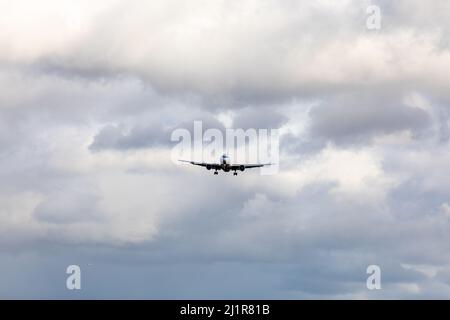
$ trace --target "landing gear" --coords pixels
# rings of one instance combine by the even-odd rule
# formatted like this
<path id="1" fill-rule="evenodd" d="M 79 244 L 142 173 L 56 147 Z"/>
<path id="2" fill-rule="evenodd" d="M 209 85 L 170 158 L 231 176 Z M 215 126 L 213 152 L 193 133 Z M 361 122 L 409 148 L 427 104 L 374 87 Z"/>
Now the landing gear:
<path id="1" fill-rule="evenodd" d="M 218 172 L 216 171 L 215 170 L 214 175 L 218 175 Z"/>
<path id="2" fill-rule="evenodd" d="M 237 176 L 237 172 L 234 172 L 233 175 L 236 176 Z"/>

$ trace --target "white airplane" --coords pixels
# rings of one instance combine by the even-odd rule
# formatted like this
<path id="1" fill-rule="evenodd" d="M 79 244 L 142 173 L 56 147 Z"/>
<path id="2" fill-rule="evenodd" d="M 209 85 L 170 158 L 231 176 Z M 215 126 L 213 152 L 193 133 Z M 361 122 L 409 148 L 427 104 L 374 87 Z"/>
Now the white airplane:
<path id="1" fill-rule="evenodd" d="M 228 156 L 224 154 L 220 159 L 220 163 L 209 163 L 199 162 L 184 160 L 178 160 L 184 162 L 190 163 L 190 164 L 204 167 L 208 170 L 214 169 L 214 175 L 218 175 L 218 170 L 222 170 L 226 172 L 234 171 L 233 175 L 237 176 L 237 170 L 243 171 L 246 169 L 262 167 L 267 165 L 271 165 L 271 163 L 263 164 L 231 164 Z"/>

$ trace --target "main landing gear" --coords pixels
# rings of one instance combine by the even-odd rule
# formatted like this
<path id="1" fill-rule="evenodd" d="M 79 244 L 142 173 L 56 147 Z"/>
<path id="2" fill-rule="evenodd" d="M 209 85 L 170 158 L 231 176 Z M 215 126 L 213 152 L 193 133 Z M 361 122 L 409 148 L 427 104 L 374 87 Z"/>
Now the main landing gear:
<path id="1" fill-rule="evenodd" d="M 236 176 L 237 176 L 237 172 L 234 172 L 233 175 Z"/>
<path id="2" fill-rule="evenodd" d="M 216 171 L 215 170 L 214 175 L 218 175 L 218 171 Z"/>

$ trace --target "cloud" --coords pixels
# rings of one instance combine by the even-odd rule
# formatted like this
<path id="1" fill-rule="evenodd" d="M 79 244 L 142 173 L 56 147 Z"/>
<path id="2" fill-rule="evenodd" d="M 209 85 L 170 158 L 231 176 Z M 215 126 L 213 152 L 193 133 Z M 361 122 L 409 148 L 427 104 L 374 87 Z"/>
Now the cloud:
<path id="1" fill-rule="evenodd" d="M 273 1 L 259 3 L 249 0 L 237 6 L 216 1 L 194 6 L 171 1 L 149 3 L 137 2 L 130 4 L 121 1 L 109 2 L 100 1 L 94 6 L 81 2 L 75 4 L 50 0 L 38 6 L 17 2 L 13 6 L 4 1 L 2 11 L 8 19 L 2 19 L 3 35 L 0 39 L 2 61 L 31 64 L 44 62 L 54 70 L 63 70 L 63 74 L 129 74 L 143 78 L 154 86 L 172 92 L 196 91 L 214 97 L 230 98 L 231 103 L 250 101 L 268 101 L 306 94 L 311 95 L 324 90 L 329 91 L 371 87 L 381 92 L 390 88 L 404 89 L 413 86 L 444 95 L 446 90 L 435 83 L 448 83 L 448 74 L 444 71 L 450 62 L 449 52 L 440 47 L 445 29 L 435 28 L 429 17 L 445 17 L 441 10 L 446 7 L 445 0 L 427 8 L 424 15 L 411 14 L 422 10 L 424 5 L 417 1 L 388 6 L 384 24 L 388 30 L 375 34 L 365 29 L 366 9 L 369 2 L 342 1 L 333 5 L 323 1 L 312 4 L 290 1 L 283 4 Z M 37 23 L 48 32 L 40 33 L 33 27 Z M 420 17 L 407 20 L 410 15 Z M 42 10 L 48 6 L 53 10 Z M 327 21 L 326 27 L 320 21 Z"/>
<path id="2" fill-rule="evenodd" d="M 369 142 L 378 135 L 387 135 L 404 131 L 408 131 L 414 135 L 417 135 L 431 124 L 430 119 L 430 115 L 424 110 L 418 107 L 404 105 L 402 102 L 396 99 L 377 98 L 372 95 L 367 96 L 358 94 L 337 97 L 329 101 L 325 101 L 319 106 L 312 109 L 310 113 L 311 121 L 311 135 L 318 137 L 322 137 L 337 143 L 365 143 Z"/>
<path id="3" fill-rule="evenodd" d="M 450 171 L 448 145 L 449 66 L 447 1 L 377 1 L 382 10 L 382 30 L 370 31 L 365 27 L 367 1 L 295 1 L 189 2 L 49 1 L 34 3 L 0 1 L 0 118 L 0 284 L 0 296 L 10 298 L 262 298 L 449 298 L 449 183 L 445 173 Z M 250 171 L 236 177 L 212 174 L 200 168 L 174 165 L 170 158 L 172 130 L 183 127 L 192 133 L 194 120 L 201 120 L 204 128 L 279 128 L 282 138 L 280 173 L 266 177 Z M 75 262 L 83 267 L 83 291 L 77 296 L 64 290 L 64 269 Z M 366 290 L 366 269 L 369 264 L 381 265 L 383 290 L 376 292 Z"/>
<path id="4" fill-rule="evenodd" d="M 65 188 L 54 194 L 50 194 L 47 200 L 42 201 L 35 209 L 33 213 L 37 220 L 44 222 L 66 224 L 86 221 L 88 222 L 93 221 L 95 222 L 102 218 L 101 214 L 98 211 L 97 205 L 98 200 L 95 195 L 96 193 L 91 190 L 71 190 L 71 188 Z"/>
<path id="5" fill-rule="evenodd" d="M 94 142 L 90 146 L 90 150 L 113 149 L 125 149 L 148 148 L 155 146 L 168 144 L 170 138 L 169 131 L 164 129 L 164 128 L 152 126 L 143 128 L 133 128 L 129 133 L 125 133 L 119 128 L 115 126 L 109 125 L 102 129 L 94 138 Z"/>
<path id="6" fill-rule="evenodd" d="M 233 127 L 235 128 L 250 129 L 248 128 L 263 129 L 277 129 L 279 128 L 288 121 L 288 118 L 281 113 L 276 111 L 271 108 L 255 108 L 247 107 L 236 112 L 233 121 Z"/>
<path id="7" fill-rule="evenodd" d="M 220 130 L 225 136 L 225 126 L 217 119 L 211 115 L 203 115 L 202 117 L 194 118 L 190 121 L 183 121 L 176 125 L 170 126 L 164 126 L 156 122 L 149 124 L 147 119 L 139 119 L 129 130 L 123 125 L 107 125 L 100 130 L 94 137 L 93 141 L 88 148 L 92 151 L 107 150 L 134 150 L 139 149 L 163 147 L 167 148 L 175 145 L 175 142 L 171 140 L 172 133 L 177 129 L 184 129 L 188 131 L 193 139 L 203 138 L 195 136 L 194 129 L 194 122 L 198 122 L 202 129 L 203 134 L 207 129 L 215 129 Z"/>

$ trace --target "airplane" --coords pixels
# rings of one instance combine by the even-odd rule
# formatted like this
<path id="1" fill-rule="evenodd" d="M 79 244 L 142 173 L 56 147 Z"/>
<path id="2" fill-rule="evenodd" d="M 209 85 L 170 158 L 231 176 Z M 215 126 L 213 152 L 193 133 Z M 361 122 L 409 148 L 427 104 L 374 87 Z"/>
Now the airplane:
<path id="1" fill-rule="evenodd" d="M 228 156 L 225 154 L 220 157 L 220 163 L 209 163 L 199 162 L 184 160 L 178 160 L 181 162 L 191 163 L 190 164 L 204 167 L 208 170 L 214 169 L 214 175 L 218 175 L 218 170 L 222 170 L 226 172 L 234 171 L 233 175 L 237 177 L 237 170 L 243 171 L 246 169 L 262 167 L 267 165 L 271 165 L 271 163 L 263 164 L 231 164 Z"/>

